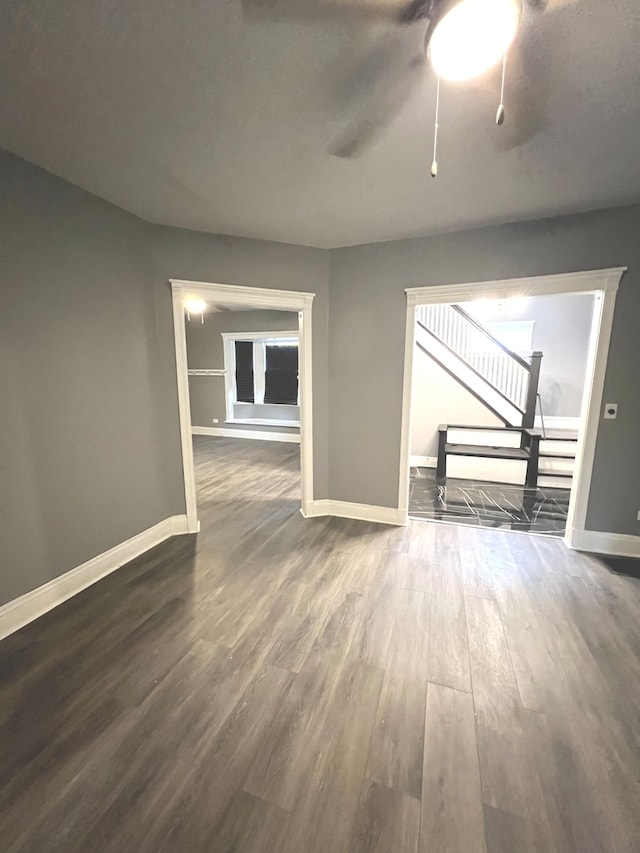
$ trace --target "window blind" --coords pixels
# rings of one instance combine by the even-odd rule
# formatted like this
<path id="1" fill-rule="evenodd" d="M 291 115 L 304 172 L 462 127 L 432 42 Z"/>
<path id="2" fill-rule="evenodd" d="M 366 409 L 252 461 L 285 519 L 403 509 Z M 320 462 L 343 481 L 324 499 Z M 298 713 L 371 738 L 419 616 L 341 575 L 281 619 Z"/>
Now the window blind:
<path id="1" fill-rule="evenodd" d="M 254 403 L 254 383 L 253 360 L 253 341 L 235 341 L 235 342 L 235 355 L 236 369 L 235 373 L 237 394 L 237 402 Z"/>
<path id="2" fill-rule="evenodd" d="M 264 400 L 265 404 L 283 404 L 296 405 L 298 401 L 298 346 L 286 346 L 266 345 L 265 390 Z"/>

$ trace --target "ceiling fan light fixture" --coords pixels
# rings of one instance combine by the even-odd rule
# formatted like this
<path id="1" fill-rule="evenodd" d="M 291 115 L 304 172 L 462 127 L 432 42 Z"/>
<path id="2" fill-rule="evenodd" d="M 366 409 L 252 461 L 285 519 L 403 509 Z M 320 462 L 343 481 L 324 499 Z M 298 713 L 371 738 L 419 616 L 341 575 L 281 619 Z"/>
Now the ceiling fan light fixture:
<path id="1" fill-rule="evenodd" d="M 205 301 L 199 298 L 195 297 L 189 297 L 184 300 L 184 307 L 187 312 L 192 313 L 203 313 L 206 309 L 206 305 Z"/>
<path id="2" fill-rule="evenodd" d="M 204 323 L 204 314 L 207 306 L 204 300 L 196 297 L 187 297 L 184 301 L 183 305 L 188 321 L 191 322 L 191 314 L 200 315 L 201 323 Z"/>
<path id="3" fill-rule="evenodd" d="M 440 18 L 431 36 L 429 47 L 430 61 L 436 73 L 444 79 L 457 81 L 468 80 L 481 74 L 497 63 L 507 51 L 516 33 L 520 16 L 520 0 L 459 0 Z"/>

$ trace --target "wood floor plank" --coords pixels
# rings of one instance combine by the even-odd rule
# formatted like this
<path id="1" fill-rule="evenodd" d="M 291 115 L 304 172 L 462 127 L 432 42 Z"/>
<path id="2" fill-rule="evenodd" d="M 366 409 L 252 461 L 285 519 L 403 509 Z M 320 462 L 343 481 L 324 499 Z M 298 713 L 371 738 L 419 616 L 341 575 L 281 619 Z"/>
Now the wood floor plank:
<path id="1" fill-rule="evenodd" d="M 398 562 L 401 585 L 405 588 L 431 594 L 432 582 L 434 572 L 437 526 L 432 524 L 426 524 L 412 523 L 411 537 L 405 541 L 405 545 L 399 556 Z"/>
<path id="2" fill-rule="evenodd" d="M 431 683 L 427 687 L 427 698 L 422 796 L 420 850 L 424 853 L 434 850 L 444 853 L 463 851 L 467 853 L 486 853 L 483 810 L 473 702 L 472 695 Z"/>
<path id="3" fill-rule="evenodd" d="M 137 849 L 142 853 L 161 853 L 178 850 L 202 851 L 212 849 L 218 826 L 235 793 L 240 791 L 254 754 L 271 721 L 289 692 L 295 676 L 287 671 L 270 668 L 259 675 L 220 730 L 203 732 L 194 747 L 184 756 L 196 770 L 182 783 L 182 795 L 178 800 L 172 813 L 165 814 L 163 821 L 154 826 Z"/>
<path id="4" fill-rule="evenodd" d="M 431 640 L 429 654 L 428 677 L 430 681 L 460 690 L 470 692 L 469 656 L 463 594 L 457 540 L 457 528 L 451 525 L 440 525 L 437 533 L 434 557 L 434 569 L 431 596 Z"/>
<path id="5" fill-rule="evenodd" d="M 212 837 L 210 849 L 216 853 L 265 853 L 273 850 L 278 838 L 282 836 L 282 828 L 288 820 L 288 814 L 280 809 L 241 790 L 233 797 Z"/>
<path id="6" fill-rule="evenodd" d="M 485 804 L 484 809 L 484 816 L 487 853 L 531 853 L 530 839 L 527 832 L 525 819 Z"/>
<path id="7" fill-rule="evenodd" d="M 285 809 L 292 809 L 324 743 L 324 731 L 333 709 L 340 678 L 345 679 L 353 676 L 353 670 L 339 655 L 325 656 L 322 666 L 316 666 L 315 661 L 299 673 L 277 716 L 272 722 L 268 735 L 259 746 L 244 783 L 244 789 Z"/>
<path id="8" fill-rule="evenodd" d="M 339 684 L 321 736 L 322 748 L 317 751 L 304 785 L 300 787 L 285 835 L 281 842 L 284 853 L 297 853 L 303 849 L 309 853 L 322 853 L 328 849 L 339 853 L 349 853 L 363 784 L 370 740 L 382 681 L 382 671 L 366 664 L 353 668 Z"/>
<path id="9" fill-rule="evenodd" d="M 512 612 L 503 615 L 505 633 L 523 708 L 536 711 L 545 711 L 549 706 L 549 686 L 557 683 L 558 673 L 545 630 L 545 623 L 541 616 L 531 611 L 525 610 L 519 618 L 515 617 Z"/>
<path id="10" fill-rule="evenodd" d="M 490 564 L 485 553 L 483 531 L 470 527 L 459 527 L 458 532 L 458 541 L 460 552 L 460 561 L 463 590 L 465 594 L 473 595 L 478 597 L 495 598 L 495 592 Z"/>
<path id="11" fill-rule="evenodd" d="M 370 779 L 419 799 L 422 787 L 422 758 L 424 746 L 424 720 L 427 686 L 427 666 L 429 639 L 430 599 L 422 593 L 403 589 L 399 595 L 389 654 L 370 749 L 367 774 Z"/>
<path id="12" fill-rule="evenodd" d="M 434 571 L 433 560 L 423 556 L 416 556 L 406 553 L 402 553 L 398 555 L 398 570 L 401 586 L 406 589 L 430 594 L 432 589 L 433 573 Z"/>
<path id="13" fill-rule="evenodd" d="M 495 751 L 494 747 L 501 737 L 511 737 L 513 721 L 520 716 L 520 700 L 499 612 L 496 603 L 485 599 L 467 596 L 466 603 L 474 702 L 476 710 L 484 795 L 486 804 L 517 814 L 522 807 L 520 792 L 513 787 L 509 764 L 502 750 Z"/>
<path id="14" fill-rule="evenodd" d="M 542 849 L 560 852 L 563 848 L 562 839 L 554 835 L 551 819 L 547 811 L 542 784 L 533 757 L 533 739 L 530 732 L 535 714 L 522 707 L 498 607 L 494 601 L 468 595 L 466 602 L 474 704 L 476 712 L 476 726 L 483 798 L 485 804 L 522 818 L 527 843 L 532 850 Z"/>
<path id="15" fill-rule="evenodd" d="M 398 567 L 394 556 L 389 552 L 382 551 L 373 558 L 360 563 L 365 566 L 366 572 L 363 579 L 363 594 L 367 600 L 363 626 L 361 655 L 363 660 L 372 665 L 381 669 L 386 667 L 399 598 Z"/>
<path id="16" fill-rule="evenodd" d="M 90 826 L 90 833 L 68 850 L 111 850 L 134 849 L 142 851 L 207 850 L 216 849 L 218 840 L 230 842 L 234 814 L 233 799 L 246 770 L 246 766 L 261 730 L 268 722 L 271 713 L 286 693 L 293 676 L 281 670 L 270 669 L 264 672 L 243 696 L 223 725 L 202 732 L 197 745 L 186 760 L 167 750 L 162 738 L 149 737 L 142 742 L 140 751 L 131 753 L 126 739 L 116 755 L 93 763 L 78 779 L 84 797 L 97 798 L 96 780 L 100 781 L 107 767 L 110 784 L 108 795 L 93 811 L 101 817 Z M 255 816 L 244 837 L 247 844 L 259 829 L 259 816 Z"/>
<path id="17" fill-rule="evenodd" d="M 374 782 L 370 782 L 365 787 L 358 809 L 350 853 L 417 853 L 418 849 L 420 822 L 420 801 Z"/>

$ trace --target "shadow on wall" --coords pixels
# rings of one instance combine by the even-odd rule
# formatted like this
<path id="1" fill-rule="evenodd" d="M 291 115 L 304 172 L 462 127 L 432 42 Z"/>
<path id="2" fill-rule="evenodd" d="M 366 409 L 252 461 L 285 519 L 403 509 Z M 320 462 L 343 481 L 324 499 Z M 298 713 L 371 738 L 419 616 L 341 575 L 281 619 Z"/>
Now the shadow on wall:
<path id="1" fill-rule="evenodd" d="M 559 409 L 561 398 L 563 394 L 562 386 L 557 382 L 544 377 L 540 381 L 539 389 L 540 397 L 542 402 L 543 414 L 551 416 L 556 415 Z"/>

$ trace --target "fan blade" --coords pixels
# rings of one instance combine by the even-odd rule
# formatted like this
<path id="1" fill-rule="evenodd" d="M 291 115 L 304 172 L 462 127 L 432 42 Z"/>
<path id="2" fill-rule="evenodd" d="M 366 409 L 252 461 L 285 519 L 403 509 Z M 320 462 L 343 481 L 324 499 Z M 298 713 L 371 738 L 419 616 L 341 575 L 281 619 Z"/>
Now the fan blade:
<path id="1" fill-rule="evenodd" d="M 525 14 L 530 16 L 531 27 L 526 28 L 512 46 L 508 55 L 505 100 L 505 118 L 499 134 L 499 146 L 504 149 L 512 149 L 526 144 L 550 125 L 549 106 L 553 83 L 552 76 L 554 71 L 542 57 L 562 55 L 562 45 L 558 44 L 552 47 L 553 40 L 559 41 L 562 37 L 560 28 L 550 19 L 543 27 L 537 18 L 537 14 L 553 14 L 578 3 L 581 0 L 526 0 Z"/>
<path id="2" fill-rule="evenodd" d="M 391 123 L 393 119 L 400 111 L 413 92 L 414 86 L 409 84 L 393 98 L 389 97 L 378 101 L 372 109 L 368 111 L 363 109 L 358 116 L 350 121 L 346 128 L 334 137 L 328 148 L 329 153 L 339 158 L 353 158 L 362 154 L 375 140 L 380 133 Z"/>
<path id="3" fill-rule="evenodd" d="M 250 18 L 285 20 L 311 20 L 334 19 L 338 16 L 363 17 L 370 19 L 380 19 L 401 22 L 409 22 L 426 15 L 426 10 L 430 3 L 426 0 L 242 0 L 244 14 Z"/>
<path id="4" fill-rule="evenodd" d="M 404 28 L 392 28 L 380 35 L 357 63 L 355 71 L 346 76 L 341 76 L 339 84 L 333 89 L 331 113 L 344 116 L 341 129 L 334 135 L 329 147 L 330 153 L 340 157 L 351 157 L 359 155 L 393 119 L 401 109 L 424 77 L 426 62 L 424 46 L 424 26 L 415 26 Z"/>
<path id="5" fill-rule="evenodd" d="M 550 11 L 552 12 L 565 7 L 577 4 L 580 0 L 527 0 L 528 6 L 535 12 L 545 12 Z"/>
<path id="6" fill-rule="evenodd" d="M 549 126 L 548 104 L 552 89 L 551 71 L 536 38 L 521 39 L 514 43 L 508 54 L 505 93 L 505 119 L 497 134 L 499 147 L 508 150 L 524 145 Z"/>

